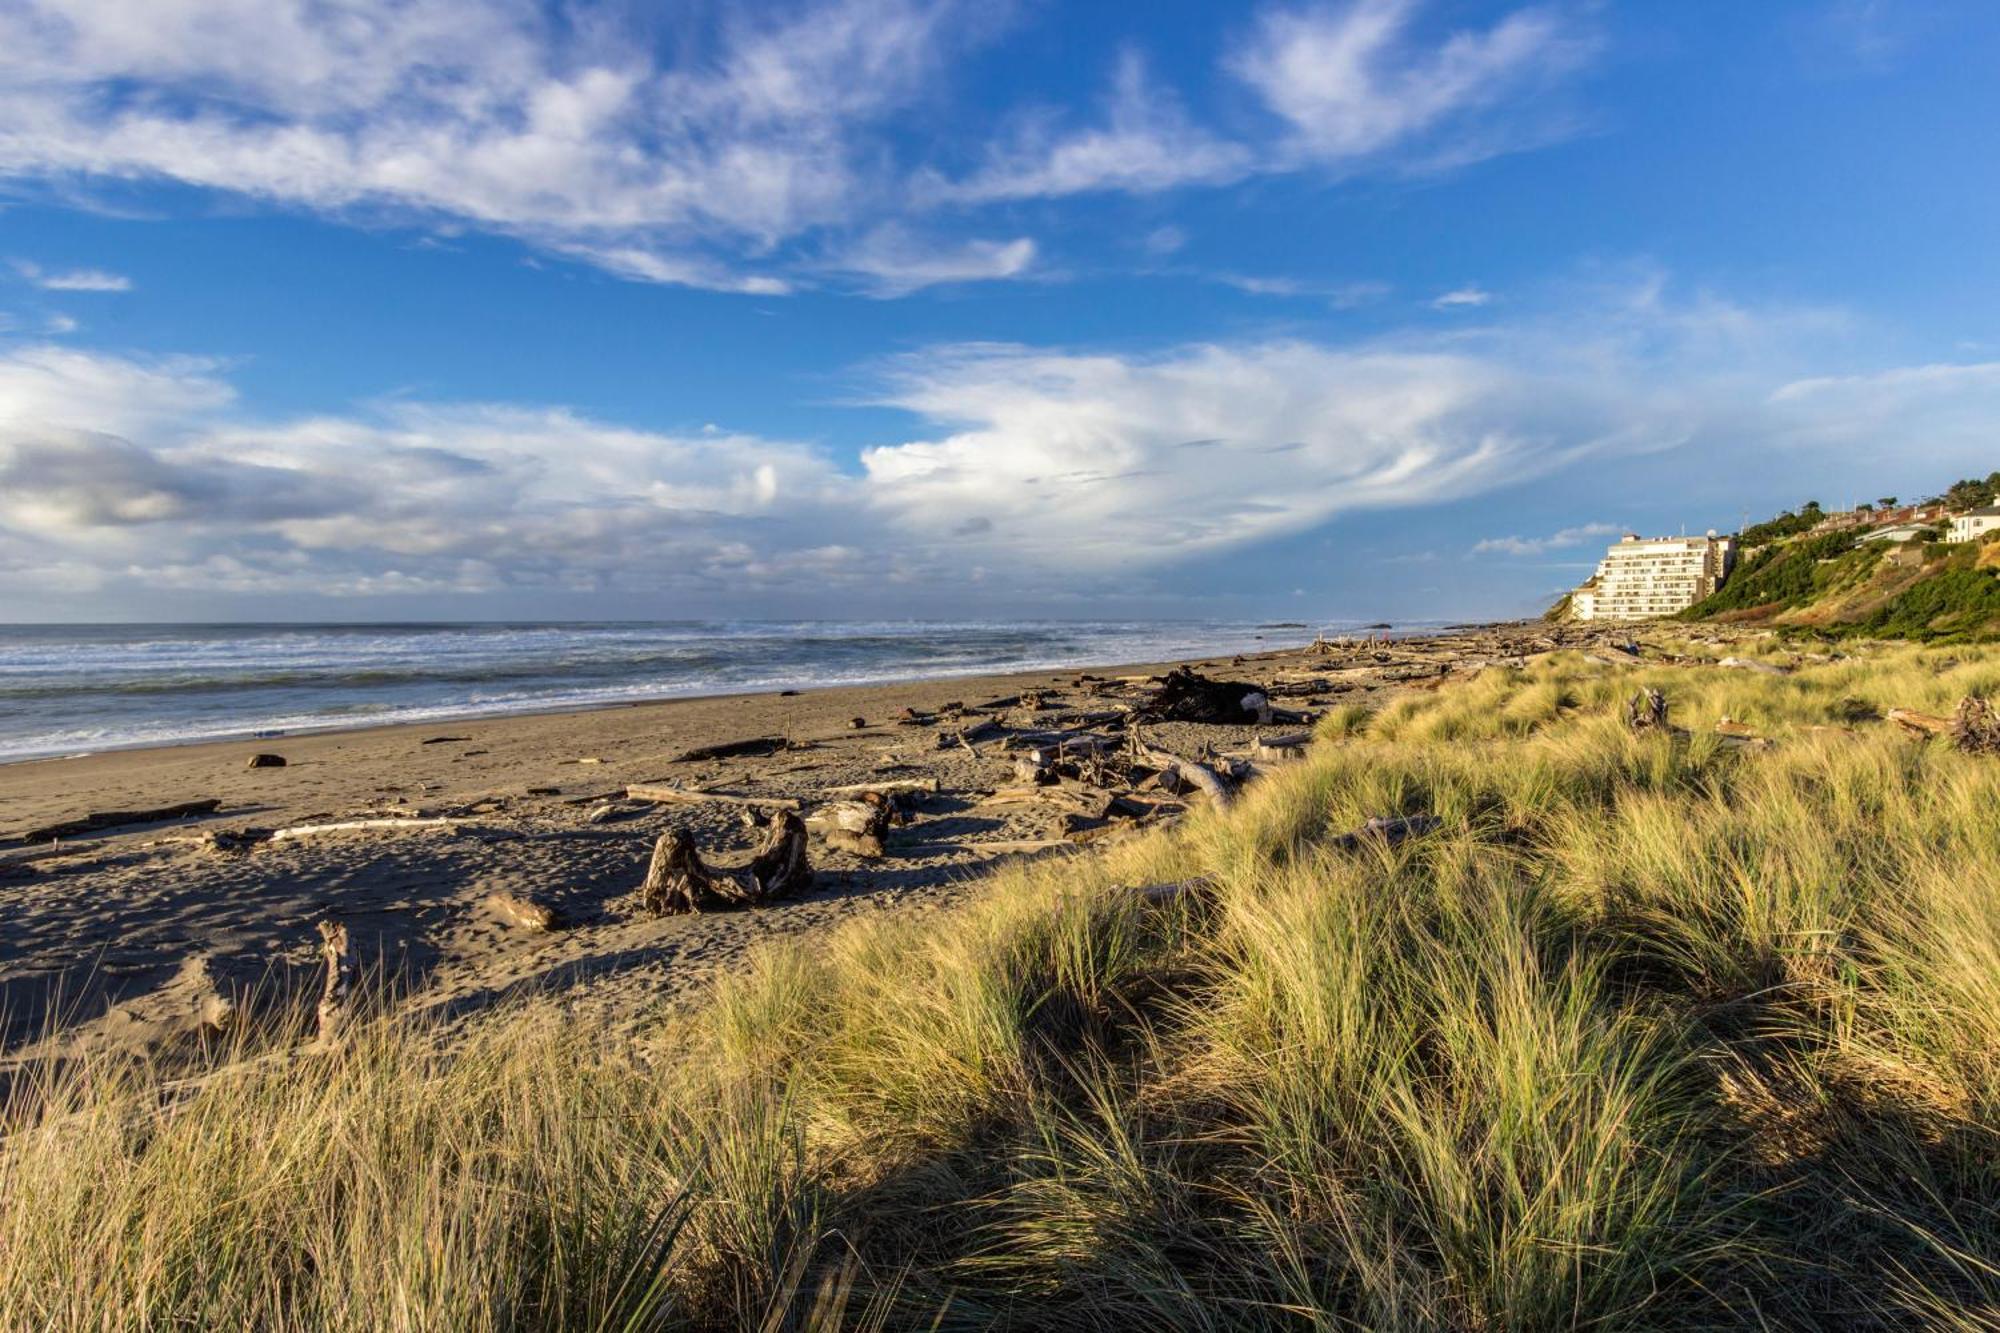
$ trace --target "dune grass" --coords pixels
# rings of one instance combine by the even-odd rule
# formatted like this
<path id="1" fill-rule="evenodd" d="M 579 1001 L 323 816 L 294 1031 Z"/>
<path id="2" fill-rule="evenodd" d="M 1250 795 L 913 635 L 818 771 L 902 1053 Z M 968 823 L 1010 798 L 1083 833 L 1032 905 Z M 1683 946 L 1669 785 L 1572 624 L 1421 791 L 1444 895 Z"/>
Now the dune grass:
<path id="1" fill-rule="evenodd" d="M 1321 743 L 1228 810 L 1098 857 L 1012 869 L 962 911 L 860 923 L 814 945 L 772 948 L 699 1008 L 661 1016 L 639 1041 L 578 1028 L 555 999 L 524 1005 L 456 1039 L 380 1024 L 336 1054 L 265 1054 L 183 1088 L 157 1070 L 104 1064 L 60 1071 L 16 1098 L 0 1150 L 0 1328 L 1377 1328 L 1992 1327 L 2000 1323 L 2000 766 L 1870 720 L 1895 704 L 1946 712 L 1961 694 L 2000 692 L 2000 651 L 1866 647 L 1782 678 L 1716 668 L 1606 667 L 1571 654 L 1323 720 Z M 1375 814 L 1438 814 L 1444 830 L 1397 847 L 1339 851 L 1328 838 Z M 1684 737 L 1628 735 L 1618 706 L 1641 685 L 1665 690 Z M 1724 714 L 1758 727 L 1774 747 L 1734 751 L 1710 732 Z M 1150 906 L 1124 888 L 1200 874 L 1208 887 Z"/>

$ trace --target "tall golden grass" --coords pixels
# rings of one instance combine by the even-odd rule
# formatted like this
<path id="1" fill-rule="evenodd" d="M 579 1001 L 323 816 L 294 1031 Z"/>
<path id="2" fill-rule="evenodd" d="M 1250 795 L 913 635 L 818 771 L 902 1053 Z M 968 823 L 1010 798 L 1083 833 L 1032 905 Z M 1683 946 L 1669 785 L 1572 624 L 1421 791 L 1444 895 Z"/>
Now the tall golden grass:
<path id="1" fill-rule="evenodd" d="M 180 1086 L 162 1070 L 103 1063 L 55 1070 L 17 1094 L 0 1147 L 0 1327 L 413 1329 L 974 1327 L 1379 1329 L 1995 1327 L 2000 1316 L 2000 766 L 1872 720 L 1893 704 L 1947 711 L 1960 695 L 2000 691 L 2000 650 L 1871 647 L 1782 678 L 1710 668 L 1606 667 L 1572 654 L 1324 720 L 1321 743 L 1232 808 L 1103 856 L 1010 870 L 960 912 L 859 923 L 812 945 L 774 948 L 707 1001 L 629 1039 L 578 1028 L 554 999 L 517 1008 L 453 1037 L 381 1022 L 335 1054 L 260 1052 Z M 1378 814 L 1438 814 L 1443 831 L 1397 846 L 1340 850 L 1328 837 Z M 1628 734 L 1618 708 L 1640 686 L 1663 689 L 1685 736 Z M 1210 887 L 1150 906 L 1127 888 L 1200 874 Z M 1762 730 L 1773 747 L 1738 751 L 1711 733 L 1724 714 Z"/>

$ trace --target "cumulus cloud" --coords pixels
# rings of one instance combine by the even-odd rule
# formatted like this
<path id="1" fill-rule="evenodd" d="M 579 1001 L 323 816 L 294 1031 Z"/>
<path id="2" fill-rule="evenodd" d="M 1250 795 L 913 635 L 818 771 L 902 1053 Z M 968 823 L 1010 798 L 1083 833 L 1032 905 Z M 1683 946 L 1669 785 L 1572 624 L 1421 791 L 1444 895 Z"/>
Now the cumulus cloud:
<path id="1" fill-rule="evenodd" d="M 130 278 L 103 270 L 89 268 L 61 271 L 50 271 L 31 261 L 16 261 L 14 266 L 23 279 L 42 290 L 68 292 L 97 293 L 117 293 L 131 291 L 132 285 Z"/>
<path id="2" fill-rule="evenodd" d="M 1498 554 L 1514 556 L 1530 556 L 1587 544 L 1604 537 L 1618 535 L 1622 530 L 1616 525 L 1598 522 L 1592 522 L 1560 530 L 1547 536 L 1535 538 L 1509 536 L 1480 540 L 1471 549 L 1472 554 Z"/>

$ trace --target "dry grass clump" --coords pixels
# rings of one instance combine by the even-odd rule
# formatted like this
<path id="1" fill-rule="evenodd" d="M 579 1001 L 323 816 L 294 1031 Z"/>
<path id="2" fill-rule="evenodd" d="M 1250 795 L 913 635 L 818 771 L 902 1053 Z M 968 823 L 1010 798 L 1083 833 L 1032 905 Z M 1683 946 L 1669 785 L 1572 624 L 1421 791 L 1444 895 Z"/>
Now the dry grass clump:
<path id="1" fill-rule="evenodd" d="M 1947 713 L 1961 695 L 2000 686 L 2000 655 L 1986 650 L 1877 649 L 1782 677 L 1708 668 L 1608 667 L 1571 654 L 1326 719 L 1314 751 L 1230 810 L 1105 857 L 1017 868 L 957 914 L 856 924 L 813 948 L 774 948 L 707 1002 L 632 1043 L 576 1028 L 552 1001 L 512 1011 L 456 1040 L 380 1024 L 338 1053 L 258 1056 L 180 1090 L 145 1068 L 70 1068 L 17 1098 L 0 1151 L 0 1326 L 343 1328 L 1092 1328 L 1991 1327 L 2000 1311 L 2000 764 L 1865 719 L 1899 705 Z M 1399 845 L 1342 850 L 1330 838 L 1375 815 L 1441 816 L 1443 831 Z M 1665 691 L 1683 736 L 1627 733 L 1621 704 L 1644 686 Z M 1124 888 L 1199 874 L 1210 884 L 1158 907 Z M 1724 715 L 1754 724 L 1774 746 L 1734 750 L 1711 731 Z"/>

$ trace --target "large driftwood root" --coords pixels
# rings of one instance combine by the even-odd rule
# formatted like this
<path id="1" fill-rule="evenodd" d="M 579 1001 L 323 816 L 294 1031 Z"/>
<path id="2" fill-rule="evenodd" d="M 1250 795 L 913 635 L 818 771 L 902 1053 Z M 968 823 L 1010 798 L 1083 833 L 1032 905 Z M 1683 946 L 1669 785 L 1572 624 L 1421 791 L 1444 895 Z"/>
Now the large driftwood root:
<path id="1" fill-rule="evenodd" d="M 2000 752 L 2000 715 L 1985 697 L 1967 696 L 1959 703 L 1951 721 L 1949 733 L 1956 747 L 1966 753 L 1989 754 Z"/>
<path id="2" fill-rule="evenodd" d="M 1158 690 L 1133 714 L 1138 720 L 1241 724 L 1268 722 L 1272 715 L 1268 698 L 1262 686 L 1245 682 L 1215 681 L 1183 667 L 1169 673 Z"/>
<path id="3" fill-rule="evenodd" d="M 668 915 L 757 905 L 799 893 L 810 887 L 813 875 L 807 854 L 807 834 L 804 822 L 792 811 L 782 811 L 772 820 L 765 844 L 747 866 L 737 869 L 710 868 L 703 860 L 691 835 L 680 829 L 666 833 L 657 842 L 646 877 L 639 890 L 639 908 L 652 915 Z"/>

